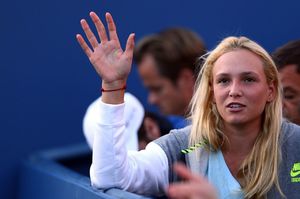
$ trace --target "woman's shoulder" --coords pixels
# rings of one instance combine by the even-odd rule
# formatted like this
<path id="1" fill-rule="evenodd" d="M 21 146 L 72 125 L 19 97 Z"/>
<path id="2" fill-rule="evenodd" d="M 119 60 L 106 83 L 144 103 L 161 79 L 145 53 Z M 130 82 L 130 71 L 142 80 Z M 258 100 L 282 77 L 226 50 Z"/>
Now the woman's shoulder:
<path id="1" fill-rule="evenodd" d="M 284 122 L 282 126 L 281 142 L 281 146 L 283 157 L 285 162 L 289 162 L 292 163 L 292 162 L 297 160 L 299 163 L 300 159 L 300 126 L 297 125 L 289 122 Z"/>
<path id="2" fill-rule="evenodd" d="M 172 130 L 167 134 L 155 140 L 154 142 L 160 146 L 166 153 L 172 153 L 179 154 L 182 149 L 186 149 L 188 147 L 190 130 L 191 128 L 192 127 L 188 126 L 187 127 L 179 129 L 174 129 Z"/>
<path id="3" fill-rule="evenodd" d="M 298 188 L 299 183 L 294 183 L 299 181 L 299 169 L 298 169 L 300 161 L 300 126 L 287 121 L 282 122 L 281 141 L 281 164 L 279 172 L 279 180 L 280 184 L 285 186 L 281 186 L 281 188 L 287 198 L 298 198 L 300 192 Z M 281 198 L 279 193 L 278 193 L 275 188 L 268 194 L 268 198 Z"/>
<path id="4" fill-rule="evenodd" d="M 300 144 L 300 126 L 296 124 L 292 123 L 288 121 L 284 121 L 282 124 L 282 131 L 281 136 L 282 134 L 282 140 L 283 142 L 287 142 L 291 143 L 295 142 L 295 144 L 298 143 Z"/>
<path id="5" fill-rule="evenodd" d="M 183 145 L 185 146 L 188 144 L 189 136 L 191 128 L 191 126 L 189 126 L 179 129 L 174 129 L 172 130 L 167 134 L 161 137 L 154 141 L 156 143 L 160 145 L 164 143 L 169 143 L 176 144 L 179 146 Z"/>

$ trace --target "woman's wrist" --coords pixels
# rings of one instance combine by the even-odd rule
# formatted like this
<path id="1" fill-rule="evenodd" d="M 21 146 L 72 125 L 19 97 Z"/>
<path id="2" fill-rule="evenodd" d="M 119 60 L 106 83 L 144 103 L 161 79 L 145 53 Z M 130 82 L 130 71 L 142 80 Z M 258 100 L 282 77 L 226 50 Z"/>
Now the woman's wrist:
<path id="1" fill-rule="evenodd" d="M 102 96 L 101 98 L 104 103 L 111 104 L 119 104 L 124 103 L 124 95 L 126 87 L 126 81 L 120 80 L 113 82 L 106 82 L 102 81 L 102 86 L 101 88 Z"/>
<path id="2" fill-rule="evenodd" d="M 126 89 L 126 80 L 115 80 L 117 81 L 110 82 L 102 81 L 102 84 L 101 91 L 105 91 L 103 92 L 113 90 Z"/>
<path id="3" fill-rule="evenodd" d="M 125 83 L 122 87 L 118 88 L 110 89 L 106 89 L 102 87 L 101 90 L 103 92 L 113 92 L 122 90 L 126 90 L 126 85 Z"/>

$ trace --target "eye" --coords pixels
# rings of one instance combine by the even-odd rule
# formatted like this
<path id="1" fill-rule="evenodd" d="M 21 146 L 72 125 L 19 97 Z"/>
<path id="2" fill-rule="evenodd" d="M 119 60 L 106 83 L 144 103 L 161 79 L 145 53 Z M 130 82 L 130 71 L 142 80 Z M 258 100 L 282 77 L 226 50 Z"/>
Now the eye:
<path id="1" fill-rule="evenodd" d="M 283 98 L 284 96 L 284 99 L 289 100 L 293 100 L 295 96 L 296 95 L 290 94 L 284 94 Z"/>
<path id="2" fill-rule="evenodd" d="M 257 80 L 255 78 L 251 77 L 245 77 L 243 81 L 247 83 L 255 82 Z"/>
<path id="3" fill-rule="evenodd" d="M 284 92 L 283 95 L 284 99 L 289 100 L 293 100 L 295 98 L 295 94 L 292 92 L 286 91 L 288 92 Z"/>
<path id="4" fill-rule="evenodd" d="M 219 78 L 221 79 L 217 79 L 217 84 L 225 84 L 229 83 L 230 80 L 227 78 Z"/>
<path id="5" fill-rule="evenodd" d="M 284 87 L 283 92 L 283 98 L 286 100 L 292 100 L 296 98 L 297 94 L 294 90 L 287 88 L 289 89 L 285 89 Z"/>

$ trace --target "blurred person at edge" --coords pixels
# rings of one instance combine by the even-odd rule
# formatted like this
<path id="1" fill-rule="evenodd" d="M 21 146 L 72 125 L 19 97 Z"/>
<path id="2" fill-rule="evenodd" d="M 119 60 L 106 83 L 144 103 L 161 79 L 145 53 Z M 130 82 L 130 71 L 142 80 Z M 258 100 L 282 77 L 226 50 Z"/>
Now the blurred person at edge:
<path id="1" fill-rule="evenodd" d="M 300 40 L 295 40 L 289 42 L 275 50 L 272 56 L 277 66 L 279 73 L 280 78 L 283 88 L 283 113 L 286 118 L 290 121 L 299 125 L 300 125 Z"/>

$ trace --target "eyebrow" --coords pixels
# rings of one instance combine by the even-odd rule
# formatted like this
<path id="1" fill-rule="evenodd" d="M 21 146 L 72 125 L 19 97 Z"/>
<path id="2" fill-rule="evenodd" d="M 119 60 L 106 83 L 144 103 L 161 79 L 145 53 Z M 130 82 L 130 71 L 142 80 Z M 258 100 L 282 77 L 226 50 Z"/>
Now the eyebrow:
<path id="1" fill-rule="evenodd" d="M 243 72 L 238 75 L 244 76 L 251 75 L 259 76 L 257 74 L 251 71 L 245 71 L 247 72 Z M 220 76 L 230 76 L 230 74 L 228 73 L 220 73 L 216 75 L 217 77 Z"/>
<path id="2" fill-rule="evenodd" d="M 289 86 L 285 86 L 284 88 L 283 86 L 283 91 L 285 92 L 289 92 L 296 93 L 298 92 L 293 88 Z"/>

